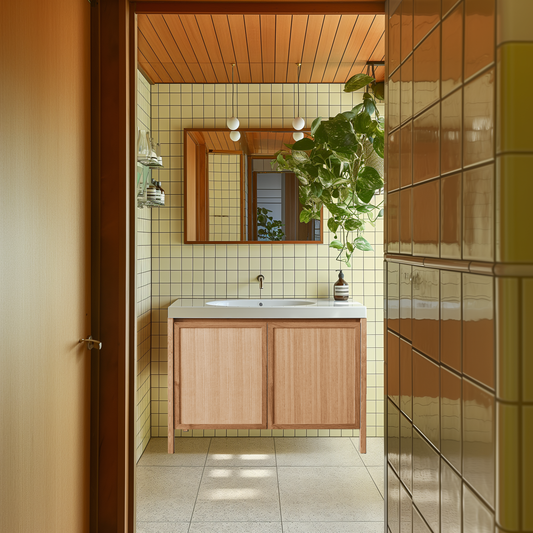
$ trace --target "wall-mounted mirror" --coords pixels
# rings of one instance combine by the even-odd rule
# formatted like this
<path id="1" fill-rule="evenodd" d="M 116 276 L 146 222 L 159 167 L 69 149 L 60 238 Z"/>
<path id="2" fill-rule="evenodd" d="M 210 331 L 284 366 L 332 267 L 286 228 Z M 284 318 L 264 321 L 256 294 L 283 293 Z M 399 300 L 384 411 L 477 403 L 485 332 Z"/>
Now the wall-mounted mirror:
<path id="1" fill-rule="evenodd" d="M 241 136 L 239 142 L 232 142 L 227 129 L 185 129 L 184 133 L 185 151 L 185 243 L 283 242 L 322 242 L 322 220 L 313 220 L 307 223 L 300 223 L 299 218 L 302 207 L 298 195 L 298 181 L 293 172 L 277 172 L 277 164 L 271 164 L 277 151 L 294 142 L 292 135 L 295 130 L 281 129 L 240 129 Z"/>

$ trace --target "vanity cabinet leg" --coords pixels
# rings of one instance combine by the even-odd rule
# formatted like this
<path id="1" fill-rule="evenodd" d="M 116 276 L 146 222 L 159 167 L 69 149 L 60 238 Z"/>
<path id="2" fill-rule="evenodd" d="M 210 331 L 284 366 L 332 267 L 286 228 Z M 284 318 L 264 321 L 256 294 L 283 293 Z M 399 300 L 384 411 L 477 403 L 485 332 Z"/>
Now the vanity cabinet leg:
<path id="1" fill-rule="evenodd" d="M 367 431 L 366 424 L 367 402 L 367 323 L 365 318 L 360 319 L 360 363 L 361 367 L 360 390 L 360 453 L 366 454 L 366 439 Z"/>
<path id="2" fill-rule="evenodd" d="M 173 385 L 174 379 L 168 379 L 168 432 L 167 436 L 168 440 L 168 453 L 173 455 L 175 446 L 174 431 L 174 389 Z M 174 319 L 169 318 L 167 322 L 167 329 L 168 333 L 167 342 L 168 364 L 168 374 L 169 378 L 174 375 Z"/>

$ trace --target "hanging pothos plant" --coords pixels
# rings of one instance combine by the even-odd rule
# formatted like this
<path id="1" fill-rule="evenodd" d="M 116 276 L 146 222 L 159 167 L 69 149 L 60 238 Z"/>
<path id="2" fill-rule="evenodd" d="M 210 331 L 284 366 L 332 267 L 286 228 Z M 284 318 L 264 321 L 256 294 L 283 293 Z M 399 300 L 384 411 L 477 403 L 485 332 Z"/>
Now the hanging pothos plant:
<path id="1" fill-rule="evenodd" d="M 365 74 L 357 74 L 345 83 L 344 92 L 354 92 L 370 84 L 373 94 L 366 92 L 363 96 L 363 102 L 352 109 L 325 120 L 319 117 L 312 122 L 311 135 L 291 145 L 286 145 L 290 151 L 282 150 L 275 155 L 278 169 L 294 172 L 300 182 L 299 199 L 304 207 L 300 215 L 300 221 L 306 223 L 313 219 L 320 220 L 321 208 L 325 206 L 331 215 L 328 221 L 328 228 L 335 235 L 329 246 L 340 251 L 336 259 L 350 265 L 350 259 L 356 248 L 365 252 L 373 249 L 363 235 L 366 222 L 374 226 L 377 219 L 383 215 L 382 202 L 376 205 L 372 202 L 375 194 L 383 187 L 384 121 L 377 109 L 375 97 L 383 100 L 383 84 L 376 84 L 374 78 Z"/>

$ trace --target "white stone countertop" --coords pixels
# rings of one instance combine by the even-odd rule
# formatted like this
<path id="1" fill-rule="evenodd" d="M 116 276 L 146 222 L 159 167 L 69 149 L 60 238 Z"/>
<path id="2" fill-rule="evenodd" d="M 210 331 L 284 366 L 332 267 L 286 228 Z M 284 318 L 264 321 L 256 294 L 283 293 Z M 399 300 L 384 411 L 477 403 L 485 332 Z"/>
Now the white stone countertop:
<path id="1" fill-rule="evenodd" d="M 232 299 L 225 300 L 207 299 L 178 299 L 168 307 L 168 318 L 213 319 L 219 318 L 228 319 L 347 319 L 367 318 L 366 307 L 358 302 L 350 300 L 345 303 L 338 303 L 331 299 L 268 299 L 244 299 L 240 300 Z M 289 302 L 305 302 L 306 305 L 290 305 Z M 221 302 L 210 306 L 208 302 Z"/>

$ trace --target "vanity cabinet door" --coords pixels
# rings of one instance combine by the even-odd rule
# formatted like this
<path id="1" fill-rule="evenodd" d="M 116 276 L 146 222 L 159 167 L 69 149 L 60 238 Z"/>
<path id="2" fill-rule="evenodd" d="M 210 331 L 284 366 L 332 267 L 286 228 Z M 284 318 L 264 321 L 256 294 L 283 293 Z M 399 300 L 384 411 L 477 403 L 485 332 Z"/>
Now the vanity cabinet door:
<path id="1" fill-rule="evenodd" d="M 172 375 L 174 379 L 170 393 L 174 396 L 173 407 L 174 428 L 266 428 L 267 422 L 266 410 L 267 362 L 266 322 L 250 320 L 244 321 L 234 320 L 214 321 L 204 320 L 177 320 L 174 324 L 174 350 Z"/>
<path id="2" fill-rule="evenodd" d="M 360 408 L 363 396 L 367 395 L 360 378 L 363 374 L 366 378 L 366 369 L 361 369 L 361 321 L 357 320 L 298 320 L 268 324 L 269 412 L 269 428 L 359 428 L 361 423 Z"/>

